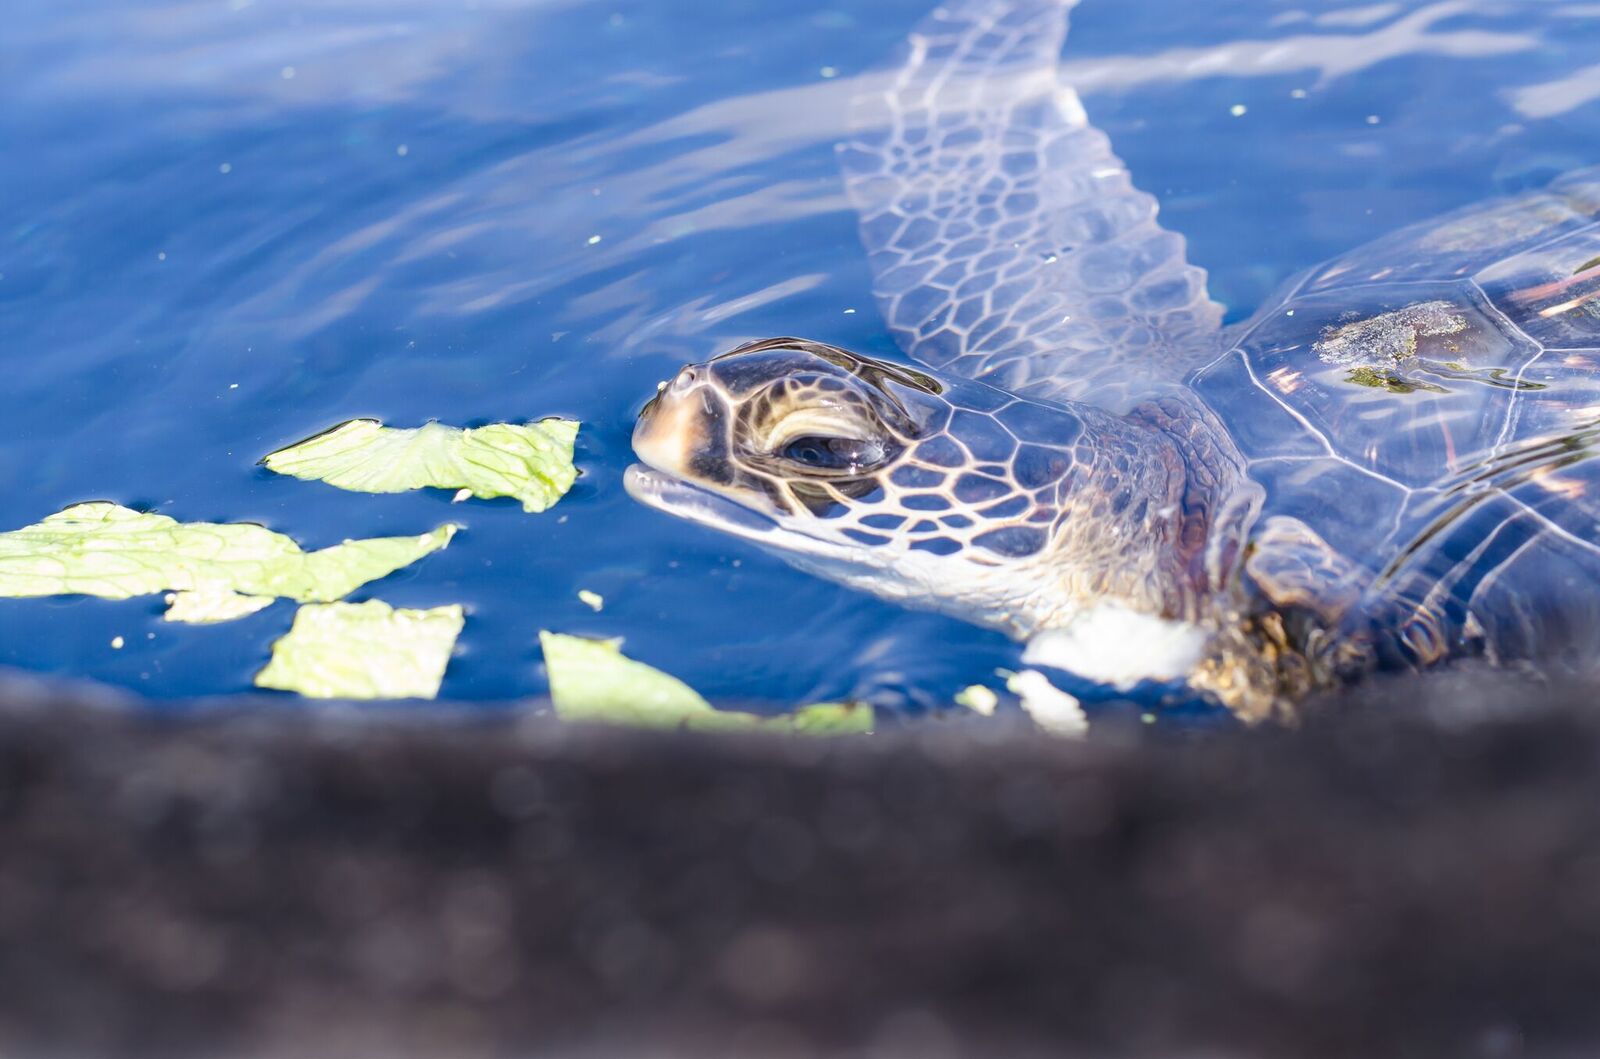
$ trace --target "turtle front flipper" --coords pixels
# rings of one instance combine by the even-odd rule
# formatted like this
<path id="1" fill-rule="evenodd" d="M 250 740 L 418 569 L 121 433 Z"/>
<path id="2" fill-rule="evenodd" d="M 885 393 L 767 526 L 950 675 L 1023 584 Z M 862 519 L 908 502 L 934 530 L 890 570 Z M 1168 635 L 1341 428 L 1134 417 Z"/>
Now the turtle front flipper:
<path id="1" fill-rule="evenodd" d="M 1304 612 L 1327 629 L 1337 628 L 1360 598 L 1369 574 L 1332 548 L 1321 536 L 1299 519 L 1286 516 L 1267 517 L 1251 541 L 1244 569 L 1258 590 L 1281 612 Z"/>
<path id="2" fill-rule="evenodd" d="M 1359 605 L 1372 574 L 1334 549 L 1310 526 L 1296 518 L 1281 515 L 1266 518 L 1252 535 L 1244 562 L 1244 581 L 1235 612 L 1224 621 L 1205 661 L 1192 673 L 1190 685 L 1211 694 L 1246 721 L 1292 717 L 1295 703 L 1316 689 L 1329 687 L 1367 669 L 1373 656 L 1366 638 L 1355 629 L 1361 625 Z"/>
<path id="3" fill-rule="evenodd" d="M 1057 64 L 1074 0 L 950 0 L 922 21 L 911 38 L 909 55 L 886 92 L 858 97 L 852 115 L 853 140 L 841 148 L 843 169 L 874 271 L 880 307 L 901 347 L 917 360 L 1018 393 L 1049 400 L 1082 399 L 1120 413 L 1151 392 L 1169 388 L 1213 357 L 1222 310 L 1207 297 L 1204 271 L 1186 262 L 1184 238 L 1159 227 L 1155 198 L 1136 189 L 1103 133 L 1090 125 L 1074 90 L 1059 83 Z"/>

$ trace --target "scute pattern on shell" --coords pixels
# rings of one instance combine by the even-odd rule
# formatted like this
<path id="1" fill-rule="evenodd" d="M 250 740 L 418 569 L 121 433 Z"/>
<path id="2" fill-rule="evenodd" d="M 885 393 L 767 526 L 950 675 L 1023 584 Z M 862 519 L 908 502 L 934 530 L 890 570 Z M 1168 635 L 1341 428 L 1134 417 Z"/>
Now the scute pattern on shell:
<path id="1" fill-rule="evenodd" d="M 1483 204 L 1401 230 L 1300 277 L 1243 329 L 1232 352 L 1196 375 L 1194 388 L 1222 415 L 1266 493 L 1265 514 L 1301 520 L 1358 568 L 1367 587 L 1344 631 L 1384 630 L 1390 657 L 1418 664 L 1479 650 L 1496 661 L 1555 657 L 1593 671 L 1600 638 L 1600 347 L 1600 168 L 1569 174 L 1542 191 Z M 1369 374 L 1362 364 L 1383 365 L 1382 386 Z"/>

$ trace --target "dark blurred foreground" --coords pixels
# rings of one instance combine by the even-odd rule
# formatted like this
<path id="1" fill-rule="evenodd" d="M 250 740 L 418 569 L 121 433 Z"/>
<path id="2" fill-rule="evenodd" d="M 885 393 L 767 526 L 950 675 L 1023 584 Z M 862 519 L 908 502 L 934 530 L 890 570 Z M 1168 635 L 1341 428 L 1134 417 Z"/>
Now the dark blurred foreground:
<path id="1" fill-rule="evenodd" d="M 833 742 L 661 737 L 516 721 L 239 715 L 165 721 L 23 689 L 0 715 L 0 1055 L 31 1056 L 1033 1056 L 1038 1055 L 1477 1056 L 1593 1054 L 1600 1034 L 1600 726 L 1589 692 L 1456 677 L 1366 689 L 1294 733 L 1262 731 L 1185 740 L 1113 735 L 1083 745 L 974 726 Z"/>

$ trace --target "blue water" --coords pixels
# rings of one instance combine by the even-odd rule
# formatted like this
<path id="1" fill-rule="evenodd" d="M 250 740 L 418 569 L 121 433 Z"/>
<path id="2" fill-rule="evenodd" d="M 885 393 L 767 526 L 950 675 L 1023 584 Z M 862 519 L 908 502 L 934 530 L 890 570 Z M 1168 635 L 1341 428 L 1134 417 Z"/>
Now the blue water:
<path id="1" fill-rule="evenodd" d="M 471 613 L 442 695 L 484 701 L 543 693 L 537 630 L 625 637 L 629 654 L 672 671 L 714 698 L 780 703 L 854 696 L 915 710 L 1018 659 L 1009 641 L 949 619 L 909 613 L 792 571 L 772 556 L 636 506 L 621 490 L 632 418 L 661 377 L 748 338 L 795 333 L 880 355 L 893 353 L 869 300 L 870 281 L 832 160 L 854 77 L 883 65 L 932 0 L 853 0 L 820 7 L 759 0 L 143 0 L 13 0 L 0 42 L 0 341 L 7 373 L 0 391 L 0 528 L 22 526 L 77 500 L 107 499 L 189 520 L 257 521 L 317 548 L 349 537 L 420 532 L 448 519 L 468 527 L 449 549 L 356 594 L 414 607 L 466 602 Z M 1234 319 L 1254 311 L 1286 275 L 1414 219 L 1600 160 L 1600 3 L 1541 0 L 1296 6 L 1279 0 L 1083 0 L 1064 60 L 1090 112 L 1180 233 Z M 528 517 L 511 501 L 451 505 L 445 492 L 370 497 L 269 475 L 254 465 L 263 454 L 353 416 L 469 424 L 555 414 L 582 419 L 579 486 L 549 514 Z M 291 603 L 213 628 L 164 625 L 158 597 L 118 602 L 74 598 L 0 602 L 0 665 L 96 678 L 162 699 L 243 691 L 292 617 Z M 575 598 L 581 587 L 607 598 L 598 615 Z"/>

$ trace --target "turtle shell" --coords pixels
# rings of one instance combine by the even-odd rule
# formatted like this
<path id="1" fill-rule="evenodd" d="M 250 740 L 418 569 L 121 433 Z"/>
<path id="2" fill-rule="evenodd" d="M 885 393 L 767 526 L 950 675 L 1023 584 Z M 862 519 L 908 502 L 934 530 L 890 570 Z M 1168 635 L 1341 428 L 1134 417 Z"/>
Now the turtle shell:
<path id="1" fill-rule="evenodd" d="M 1226 424 L 1266 494 L 1263 516 L 1288 515 L 1304 522 L 1363 573 L 1364 595 L 1349 620 L 1398 632 L 1393 647 L 1418 662 L 1479 649 L 1498 661 L 1564 656 L 1591 669 L 1600 641 L 1600 389 L 1600 168 L 1571 174 L 1542 191 L 1481 204 L 1394 233 L 1300 276 L 1234 335 L 1230 351 L 1190 380 Z"/>

